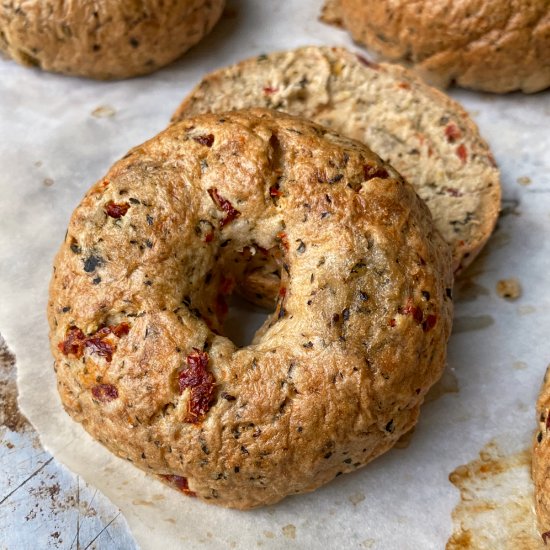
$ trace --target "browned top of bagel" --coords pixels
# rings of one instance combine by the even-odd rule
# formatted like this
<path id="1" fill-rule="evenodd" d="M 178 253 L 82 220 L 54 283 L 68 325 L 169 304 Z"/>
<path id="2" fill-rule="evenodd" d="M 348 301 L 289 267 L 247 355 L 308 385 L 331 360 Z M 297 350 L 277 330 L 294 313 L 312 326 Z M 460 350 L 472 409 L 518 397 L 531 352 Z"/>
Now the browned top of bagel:
<path id="1" fill-rule="evenodd" d="M 450 328 L 452 274 L 449 249 L 435 229 L 428 209 L 409 184 L 364 145 L 305 120 L 266 110 L 253 110 L 214 115 L 202 115 L 181 121 L 127 154 L 88 193 L 73 213 L 65 240 L 55 260 L 49 303 L 50 334 L 61 398 L 67 411 L 111 451 L 184 490 L 222 505 L 243 508 L 272 503 L 290 494 L 312 490 L 339 474 L 355 470 L 392 446 L 416 421 L 424 394 L 441 375 Z M 277 307 L 251 345 L 240 348 L 219 333 L 224 310 L 223 297 L 239 279 L 243 255 L 280 246 L 283 269 Z"/>
<path id="2" fill-rule="evenodd" d="M 519 90 L 529 93 L 537 92 L 550 86 L 550 2 L 545 0 L 446 0 L 419 1 L 402 0 L 327 0 L 323 16 L 326 21 L 341 25 L 348 29 L 354 39 L 391 60 L 404 62 L 411 65 L 430 82 L 444 87 L 455 81 L 459 86 L 491 92 L 501 93 Z"/>
<path id="3" fill-rule="evenodd" d="M 125 78 L 149 73 L 175 60 L 210 31 L 221 15 L 226 0 L 104 0 L 91 2 L 84 0 L 6 0 L 0 3 L 0 50 L 20 63 L 49 71 L 101 79 Z"/>

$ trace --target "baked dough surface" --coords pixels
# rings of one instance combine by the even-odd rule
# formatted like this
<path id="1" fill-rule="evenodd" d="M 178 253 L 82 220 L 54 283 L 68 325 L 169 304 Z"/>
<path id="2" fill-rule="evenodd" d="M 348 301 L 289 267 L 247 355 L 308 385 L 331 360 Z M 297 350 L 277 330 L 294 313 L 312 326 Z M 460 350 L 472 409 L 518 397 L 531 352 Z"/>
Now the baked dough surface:
<path id="1" fill-rule="evenodd" d="M 454 82 L 461 87 L 499 93 L 520 90 L 527 93 L 537 92 L 550 86 L 550 2 L 546 0 L 435 0 L 430 1 L 392 0 L 328 0 L 323 11 L 323 20 L 348 28 L 352 38 L 388 59 L 409 64 L 431 83 L 444 87 Z"/>
<path id="2" fill-rule="evenodd" d="M 99 79 L 111 79 L 126 78 L 149 73 L 175 60 L 210 31 L 220 17 L 226 0 L 104 0 L 95 1 L 77 0 L 3 0 L 0 4 L 0 51 L 23 65 L 39 67 L 44 70 Z"/>
<path id="3" fill-rule="evenodd" d="M 56 258 L 49 299 L 50 336 L 61 399 L 68 413 L 112 452 L 188 494 L 225 506 L 246 508 L 273 503 L 290 494 L 311 491 L 342 473 L 354 471 L 385 451 L 416 423 L 423 397 L 442 372 L 450 329 L 452 274 L 449 249 L 435 228 L 429 211 L 410 185 L 365 146 L 310 122 L 266 109 L 186 118 L 130 152 L 91 188 L 72 216 L 66 237 Z M 249 346 L 238 348 L 220 333 L 226 296 L 239 281 L 242 258 L 275 246 L 281 249 L 283 268 L 277 306 Z"/>

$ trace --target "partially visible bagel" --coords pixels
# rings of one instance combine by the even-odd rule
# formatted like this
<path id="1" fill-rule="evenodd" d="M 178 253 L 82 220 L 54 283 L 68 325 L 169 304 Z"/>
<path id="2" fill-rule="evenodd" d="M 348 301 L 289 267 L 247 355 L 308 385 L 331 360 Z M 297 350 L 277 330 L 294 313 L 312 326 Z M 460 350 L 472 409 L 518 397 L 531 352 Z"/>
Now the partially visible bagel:
<path id="1" fill-rule="evenodd" d="M 550 2 L 546 0 L 436 0 L 426 1 L 396 0 L 327 0 L 322 16 L 325 21 L 347 28 L 354 39 L 390 60 L 410 64 L 430 83 L 445 87 L 453 82 L 462 87 L 491 92 L 502 93 L 518 90 L 528 93 L 540 91 L 550 86 Z"/>
<path id="2" fill-rule="evenodd" d="M 536 433 L 533 446 L 532 475 L 535 487 L 535 505 L 539 530 L 545 543 L 550 540 L 550 368 L 546 371 L 537 403 L 536 411 L 539 428 Z"/>
<path id="3" fill-rule="evenodd" d="M 92 2 L 84 0 L 3 0 L 0 4 L 0 50 L 16 61 L 24 65 L 38 67 L 44 70 L 99 79 L 119 79 L 150 73 L 176 59 L 208 33 L 219 19 L 226 0 L 101 0 Z"/>
<path id="4" fill-rule="evenodd" d="M 308 121 L 272 111 L 256 110 L 214 115 L 201 115 L 181 121 L 127 154 L 88 193 L 76 209 L 55 262 L 49 301 L 50 337 L 61 398 L 67 411 L 111 451 L 184 492 L 220 505 L 243 509 L 275 502 L 287 495 L 310 491 L 341 474 L 356 470 L 387 450 L 415 424 L 426 392 L 442 373 L 452 316 L 450 251 L 434 226 L 429 210 L 410 185 L 364 145 Z M 224 298 L 240 275 L 241 255 L 279 246 L 283 268 L 278 305 L 250 345 L 240 348 L 219 333 L 225 311 Z"/>
<path id="5" fill-rule="evenodd" d="M 180 105 L 173 117 L 173 121 L 195 114 L 253 107 L 270 107 L 311 119 L 349 137 L 362 141 L 399 171 L 412 185 L 429 206 L 438 229 L 452 249 L 454 271 L 459 272 L 472 261 L 487 241 L 496 223 L 500 206 L 500 175 L 487 143 L 481 137 L 475 124 L 459 104 L 423 82 L 411 72 L 397 65 L 384 64 L 376 65 L 342 48 L 306 47 L 290 51 L 270 54 L 250 59 L 207 75 Z"/>

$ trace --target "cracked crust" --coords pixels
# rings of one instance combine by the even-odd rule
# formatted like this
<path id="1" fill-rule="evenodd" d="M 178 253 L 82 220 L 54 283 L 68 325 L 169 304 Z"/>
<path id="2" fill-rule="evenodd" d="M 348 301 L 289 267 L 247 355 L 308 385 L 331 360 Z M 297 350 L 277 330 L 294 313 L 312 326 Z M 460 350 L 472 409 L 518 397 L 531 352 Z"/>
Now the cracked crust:
<path id="1" fill-rule="evenodd" d="M 101 79 L 113 79 L 126 78 L 149 73 L 175 60 L 211 30 L 221 15 L 226 0 L 144 0 L 137 2 L 131 0 L 87 2 L 80 0 L 6 0 L 0 3 L 0 51 L 23 65 L 37 67 L 47 71 Z"/>
<path id="2" fill-rule="evenodd" d="M 127 154 L 90 190 L 73 214 L 65 240 L 55 260 L 49 303 L 50 336 L 61 399 L 67 411 L 110 450 L 182 491 L 213 503 L 242 509 L 273 503 L 290 494 L 310 491 L 344 473 L 354 471 L 385 451 L 415 424 L 425 393 L 442 374 L 452 315 L 450 252 L 434 226 L 428 208 L 398 173 L 363 145 L 307 121 L 266 109 L 186 118 Z M 224 298 L 239 281 L 242 255 L 279 247 L 284 268 L 277 307 L 250 345 L 239 349 L 218 331 L 225 313 Z"/>
<path id="3" fill-rule="evenodd" d="M 550 86 L 550 3 L 546 0 L 467 0 L 459 2 L 451 0 L 438 0 L 433 2 L 398 0 L 328 0 L 321 16 L 326 22 L 340 25 L 348 29 L 353 39 L 390 60 L 409 64 L 430 83 L 445 87 L 453 83 L 466 88 L 498 93 L 520 90 L 526 93 L 534 93 Z"/>
<path id="4" fill-rule="evenodd" d="M 333 130 L 364 142 L 405 177 L 429 206 L 437 228 L 451 247 L 453 256 L 453 269 L 458 273 L 472 261 L 485 244 L 494 228 L 500 208 L 500 175 L 487 143 L 481 137 L 475 124 L 459 104 L 437 90 L 427 85 L 411 72 L 397 65 L 385 64 L 375 65 L 342 48 L 307 47 L 256 57 L 217 71 L 205 77 L 181 104 L 171 120 L 177 120 L 194 114 L 252 107 L 270 107 L 308 118 Z"/>

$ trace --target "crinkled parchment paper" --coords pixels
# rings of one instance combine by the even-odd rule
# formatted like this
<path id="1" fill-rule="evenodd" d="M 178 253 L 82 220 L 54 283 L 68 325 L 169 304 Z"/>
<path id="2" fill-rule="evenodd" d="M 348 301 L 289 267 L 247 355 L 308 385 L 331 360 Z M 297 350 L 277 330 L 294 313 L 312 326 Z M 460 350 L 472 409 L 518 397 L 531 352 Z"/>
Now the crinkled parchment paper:
<path id="1" fill-rule="evenodd" d="M 460 91 L 452 92 L 471 112 L 494 151 L 503 173 L 505 211 L 491 243 L 457 288 L 456 329 L 451 339 L 448 360 L 459 389 L 426 404 L 408 448 L 394 449 L 364 469 L 338 479 L 312 494 L 288 498 L 278 505 L 251 512 L 226 510 L 183 497 L 109 454 L 64 413 L 57 396 L 48 345 L 45 312 L 52 258 L 63 237 L 70 214 L 87 189 L 122 154 L 162 129 L 179 102 L 205 72 L 255 54 L 307 44 L 352 45 L 345 33 L 316 22 L 321 2 L 310 0 L 265 1 L 243 0 L 230 3 L 231 10 L 211 36 L 178 63 L 151 76 L 122 82 L 100 83 L 37 72 L 0 61 L 0 331 L 17 357 L 21 408 L 40 432 L 43 444 L 62 462 L 93 484 L 121 508 L 141 548 L 355 548 L 421 549 L 443 548 L 453 530 L 452 512 L 461 496 L 447 476 L 461 464 L 477 459 L 482 448 L 494 438 L 511 442 L 514 449 L 528 449 L 535 426 L 534 402 L 550 353 L 550 287 L 547 283 L 550 265 L 550 92 L 533 96 L 511 95 L 499 97 Z M 523 291 L 516 301 L 505 300 L 495 292 L 498 280 L 517 277 Z M 529 492 L 529 475 L 518 475 L 518 491 Z"/>

